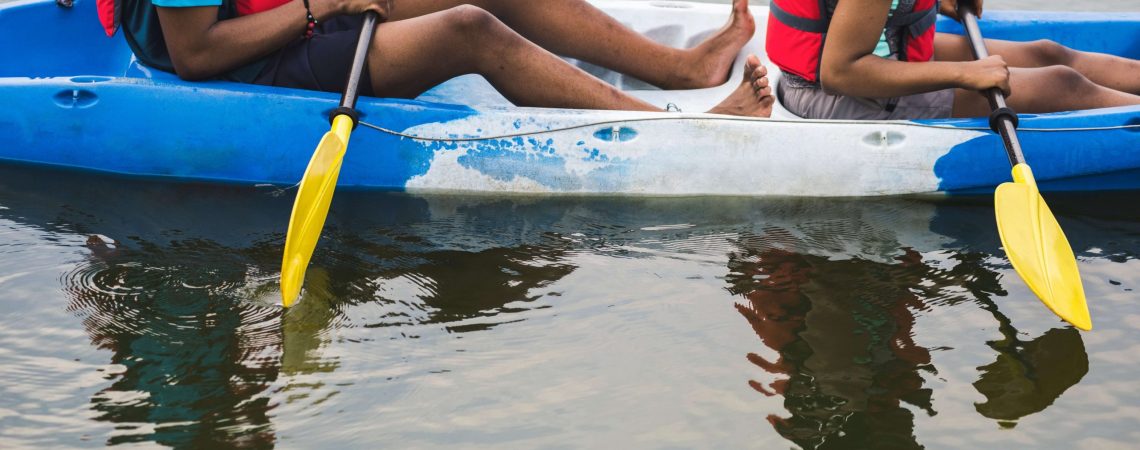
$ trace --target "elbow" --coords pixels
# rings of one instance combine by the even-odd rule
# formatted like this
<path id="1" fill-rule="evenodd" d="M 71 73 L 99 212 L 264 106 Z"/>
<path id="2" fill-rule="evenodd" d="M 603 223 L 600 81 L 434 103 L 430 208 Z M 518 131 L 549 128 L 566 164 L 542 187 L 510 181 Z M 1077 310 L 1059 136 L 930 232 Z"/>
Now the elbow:
<path id="1" fill-rule="evenodd" d="M 184 69 L 180 69 L 176 67 L 175 70 L 176 75 L 182 80 L 187 81 L 202 81 L 210 78 L 199 71 L 193 71 Z"/>
<path id="2" fill-rule="evenodd" d="M 187 81 L 200 81 L 208 79 L 216 75 L 210 67 L 208 63 L 208 58 L 204 55 L 180 55 L 177 57 L 171 53 L 171 61 L 176 75 L 181 79 Z"/>
<path id="3" fill-rule="evenodd" d="M 193 65 L 182 64 L 174 63 L 175 74 L 181 79 L 185 81 L 202 81 L 210 78 L 209 74 L 205 71 L 200 69 Z"/>
<path id="4" fill-rule="evenodd" d="M 851 87 L 854 82 L 854 78 L 849 70 L 837 64 L 821 64 L 820 71 L 819 80 L 822 90 L 829 95 L 851 95 Z"/>

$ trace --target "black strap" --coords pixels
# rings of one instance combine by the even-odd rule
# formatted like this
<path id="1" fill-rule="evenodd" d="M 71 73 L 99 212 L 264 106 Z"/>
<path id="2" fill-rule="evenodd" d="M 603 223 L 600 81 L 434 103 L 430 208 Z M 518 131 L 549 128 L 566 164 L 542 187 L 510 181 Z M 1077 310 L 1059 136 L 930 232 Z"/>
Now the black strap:
<path id="1" fill-rule="evenodd" d="M 884 28 L 906 28 L 910 36 L 918 36 L 923 34 L 935 24 L 937 19 L 937 10 L 932 7 L 924 10 L 892 15 L 887 21 Z M 796 30 L 812 33 L 822 34 L 826 32 L 830 23 L 826 10 L 821 11 L 821 19 L 813 19 L 797 16 L 785 10 L 775 2 L 771 2 L 769 6 L 770 13 L 780 22 Z"/>
<path id="2" fill-rule="evenodd" d="M 936 17 L 937 13 L 936 8 L 932 7 L 924 10 L 913 10 L 909 12 L 903 13 L 896 12 L 888 18 L 885 27 L 890 28 L 896 28 L 907 27 L 917 23 L 927 21 L 931 17 Z"/>
<path id="3" fill-rule="evenodd" d="M 908 49 L 907 41 L 908 37 L 917 37 L 922 35 L 935 25 L 937 18 L 937 12 L 936 8 L 932 7 L 927 9 L 892 15 L 887 22 L 885 28 L 901 28 L 903 32 L 897 33 L 899 38 L 897 58 L 901 61 L 908 61 L 907 49 Z"/>
<path id="4" fill-rule="evenodd" d="M 908 32 L 911 36 L 918 36 L 926 32 L 930 27 L 934 26 L 937 18 L 937 10 L 933 8 L 929 9 L 894 15 L 889 18 L 884 28 L 906 28 Z"/>
<path id="5" fill-rule="evenodd" d="M 888 113 L 892 113 L 896 110 L 898 105 L 900 101 L 900 97 L 894 97 L 889 99 L 888 99 L 883 109 Z"/>
<path id="6" fill-rule="evenodd" d="M 777 2 L 770 2 L 769 7 L 770 13 L 780 22 L 794 29 L 805 32 L 811 33 L 822 34 L 826 32 L 830 21 L 826 19 L 827 14 L 826 10 L 821 11 L 821 19 L 812 19 L 800 17 L 790 13 L 778 6 Z"/>
<path id="7" fill-rule="evenodd" d="M 1019 125 L 1019 120 L 1017 114 L 1012 108 L 1006 107 L 999 107 L 992 111 L 989 117 L 989 124 L 991 129 L 996 133 L 1001 134 L 1000 128 L 1002 119 L 1007 118 L 1010 120 L 1015 130 Z"/>
<path id="8" fill-rule="evenodd" d="M 330 125 L 338 115 L 345 115 L 352 119 L 353 125 L 353 131 L 358 126 L 360 116 L 358 111 L 352 108 L 341 106 L 332 111 L 329 115 Z"/>

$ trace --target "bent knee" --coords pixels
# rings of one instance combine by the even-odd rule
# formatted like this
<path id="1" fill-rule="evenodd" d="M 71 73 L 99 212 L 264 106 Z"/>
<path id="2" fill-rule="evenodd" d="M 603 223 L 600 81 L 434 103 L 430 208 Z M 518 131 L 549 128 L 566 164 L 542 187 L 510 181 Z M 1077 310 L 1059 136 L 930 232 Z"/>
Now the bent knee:
<path id="1" fill-rule="evenodd" d="M 467 32 L 485 32 L 501 24 L 494 15 L 483 9 L 477 6 L 467 4 L 463 4 L 444 11 L 449 23 L 458 31 Z"/>
<path id="2" fill-rule="evenodd" d="M 1076 70 L 1070 67 L 1062 65 L 1052 65 L 1040 69 L 1050 81 L 1054 89 L 1057 89 L 1077 95 L 1081 95 L 1090 93 L 1098 87 L 1082 74 Z"/>
<path id="3" fill-rule="evenodd" d="M 1027 43 L 1027 50 L 1037 65 L 1041 67 L 1057 65 L 1070 65 L 1073 57 L 1073 51 L 1066 47 L 1051 40 L 1043 39 Z"/>

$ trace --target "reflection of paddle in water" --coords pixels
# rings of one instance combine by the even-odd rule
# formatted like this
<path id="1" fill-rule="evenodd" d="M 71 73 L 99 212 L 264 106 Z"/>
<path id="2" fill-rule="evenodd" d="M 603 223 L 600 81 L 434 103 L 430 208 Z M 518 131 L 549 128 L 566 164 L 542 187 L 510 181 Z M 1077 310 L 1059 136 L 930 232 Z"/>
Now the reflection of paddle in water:
<path id="1" fill-rule="evenodd" d="M 983 308 L 992 313 L 998 323 L 1003 339 L 988 342 L 989 346 L 998 352 L 996 362 L 977 368 L 983 373 L 973 386 L 988 399 L 984 402 L 975 405 L 978 412 L 988 418 L 998 420 L 1003 427 L 1014 427 L 1018 419 L 1044 410 L 1069 388 L 1077 384 L 1088 371 L 1089 363 L 1080 333 L 1072 327 L 1050 329 L 1041 335 L 1026 342 L 1018 338 L 1019 333 L 1009 318 L 1000 312 L 996 304 L 986 295 L 979 295 L 979 299 Z"/>
<path id="2" fill-rule="evenodd" d="M 331 342 L 327 334 L 333 327 L 333 323 L 340 315 L 334 307 L 334 295 L 330 289 L 330 278 L 328 272 L 323 267 L 315 266 L 308 271 L 306 287 L 303 293 L 303 301 L 282 313 L 281 323 L 282 335 L 282 344 L 281 367 L 284 374 L 292 375 L 334 371 L 340 364 L 335 361 L 330 362 L 322 360 L 319 350 Z"/>
<path id="3" fill-rule="evenodd" d="M 974 384 L 975 388 L 986 397 L 987 401 L 976 405 L 977 411 L 986 417 L 998 420 L 1003 427 L 1013 427 L 1017 419 L 1042 411 L 1049 406 L 1069 388 L 1077 384 L 1088 371 L 1089 364 L 1080 334 L 1076 328 L 1052 328 L 1040 336 L 1029 341 L 1013 341 L 1012 345 L 1004 346 L 1008 339 L 990 345 L 1000 352 L 995 362 L 979 368 L 983 375 Z"/>
<path id="4" fill-rule="evenodd" d="M 748 382 L 755 390 L 769 396 L 783 395 L 789 417 L 769 416 L 768 421 L 784 437 L 805 448 L 921 448 L 914 434 L 914 415 L 902 404 L 910 404 L 934 416 L 932 391 L 924 386 L 923 372 L 935 373 L 928 350 L 914 343 L 914 312 L 924 310 L 929 302 L 954 302 L 978 299 L 998 318 L 1004 339 L 990 344 L 999 353 L 997 362 L 981 368 L 982 374 L 974 386 L 989 399 L 976 407 L 983 416 L 1007 422 L 1043 410 L 1087 371 L 1088 364 L 1078 332 L 1069 328 L 1051 330 L 1028 343 L 1016 339 L 1018 333 L 990 299 L 990 295 L 1002 292 L 995 273 L 983 266 L 984 254 L 962 254 L 954 256 L 959 263 L 947 270 L 926 265 L 918 253 L 908 249 L 891 264 L 858 259 L 838 260 L 775 249 L 743 249 L 730 259 L 732 291 L 748 299 L 736 307 L 767 347 L 777 352 L 773 359 L 750 353 L 747 360 L 779 378 L 767 384 L 754 380 Z"/>

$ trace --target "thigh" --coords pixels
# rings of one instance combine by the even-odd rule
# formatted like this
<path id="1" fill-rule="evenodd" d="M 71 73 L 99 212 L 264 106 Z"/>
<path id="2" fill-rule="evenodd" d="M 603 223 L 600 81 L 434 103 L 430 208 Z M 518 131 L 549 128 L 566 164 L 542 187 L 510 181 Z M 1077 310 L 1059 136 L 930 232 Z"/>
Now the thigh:
<path id="1" fill-rule="evenodd" d="M 494 8 L 500 2 L 495 0 L 417 0 L 413 1 L 404 1 L 394 2 L 389 21 L 394 22 L 424 16 L 430 14 L 447 10 L 461 5 L 468 4 L 493 12 Z"/>
<path id="2" fill-rule="evenodd" d="M 474 39 L 460 31 L 461 26 L 456 26 L 457 13 L 459 9 L 451 9 L 393 22 L 384 23 L 377 27 L 368 58 L 368 65 L 372 75 L 373 88 L 377 95 L 386 97 L 413 98 L 433 87 L 454 77 L 474 72 L 475 68 L 473 61 L 486 52 L 487 48 L 479 44 L 481 38 Z"/>
<path id="3" fill-rule="evenodd" d="M 412 98 L 442 82 L 471 71 L 471 66 L 468 62 L 479 49 L 454 31 L 453 13 L 445 11 L 399 21 L 382 23 L 376 28 L 359 89 L 361 95 L 387 97 Z M 362 16 L 341 16 L 320 24 L 316 34 L 310 39 L 299 39 L 277 53 L 253 83 L 339 93 L 344 90 L 352 64 L 362 22 Z"/>
<path id="4" fill-rule="evenodd" d="M 992 55 L 1000 55 L 1010 67 L 1035 67 L 1039 66 L 1031 47 L 1031 43 L 989 39 L 985 39 L 987 50 Z M 934 59 L 940 61 L 971 61 L 975 59 L 970 42 L 965 36 L 946 33 L 936 33 L 934 45 Z"/>

